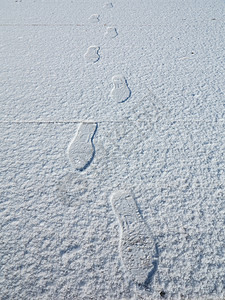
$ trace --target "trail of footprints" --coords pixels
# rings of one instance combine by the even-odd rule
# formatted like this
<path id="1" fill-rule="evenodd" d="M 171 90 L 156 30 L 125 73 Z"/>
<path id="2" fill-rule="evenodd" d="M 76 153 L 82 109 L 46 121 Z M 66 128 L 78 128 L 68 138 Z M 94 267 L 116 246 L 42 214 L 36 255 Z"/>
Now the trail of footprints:
<path id="1" fill-rule="evenodd" d="M 126 101 L 130 96 L 131 92 L 128 86 L 127 81 L 122 75 L 117 75 L 112 77 L 113 87 L 109 95 L 111 99 L 117 101 L 118 103 L 122 103 Z M 89 46 L 84 56 L 86 63 L 95 63 L 99 61 L 100 59 L 100 55 L 99 53 L 100 47 L 95 45 L 91 45 L 93 46 Z M 104 35 L 106 39 L 112 39 L 117 37 L 118 35 L 117 29 L 114 27 L 108 26 Z M 100 15 L 96 14 L 92 14 L 89 18 L 90 22 L 93 23 L 98 23 L 100 20 Z M 113 8 L 113 4 L 110 2 L 104 5 L 104 8 L 109 9 Z"/>
<path id="2" fill-rule="evenodd" d="M 119 252 L 122 262 L 130 277 L 136 284 L 146 288 L 148 287 L 157 269 L 158 262 L 157 249 L 148 227 L 138 210 L 136 203 L 132 195 L 126 191 L 116 191 L 111 196 L 111 204 L 118 221 L 120 228 Z M 79 125 L 76 133 L 67 148 L 67 153 L 69 161 L 73 169 L 80 172 L 84 171 L 90 165 L 94 158 L 95 153 L 95 149 L 93 141 L 98 125 L 98 123 L 84 122 Z M 125 102 L 131 95 L 131 92 L 128 86 L 126 78 L 121 75 L 116 75 L 112 77 L 113 87 L 109 95 L 112 100 L 121 103 Z M 95 63 L 99 61 L 100 57 L 99 53 L 100 47 L 98 46 L 90 46 L 84 55 L 85 63 Z M 105 34 L 105 37 L 111 39 L 117 37 L 118 34 L 116 28 L 112 27 L 107 27 Z M 97 23 L 101 20 L 98 14 L 94 14 L 89 17 L 90 23 Z M 114 8 L 112 3 L 106 3 L 104 7 L 108 9 Z"/>
<path id="3" fill-rule="evenodd" d="M 93 141 L 94 135 L 97 129 L 97 123 L 81 123 L 75 135 L 69 145 L 67 151 L 68 157 L 72 167 L 76 170 L 81 171 L 85 170 L 91 163 L 93 159 L 95 154 Z M 116 75 L 112 77 L 113 87 L 109 95 L 112 100 L 121 103 L 125 102 L 130 96 L 131 92 L 128 86 L 127 81 L 124 76 L 120 75 Z M 89 46 L 84 56 L 85 61 L 92 64 L 96 63 L 100 60 L 100 56 L 99 52 L 101 47 L 94 45 Z M 110 38 L 115 38 L 118 34 L 118 33 L 115 27 L 107 27 L 105 34 L 105 37 Z M 100 14 L 92 14 L 89 18 L 90 23 L 98 23 L 100 20 Z M 105 9 L 109 9 L 113 8 L 113 4 L 110 2 L 104 5 Z"/>

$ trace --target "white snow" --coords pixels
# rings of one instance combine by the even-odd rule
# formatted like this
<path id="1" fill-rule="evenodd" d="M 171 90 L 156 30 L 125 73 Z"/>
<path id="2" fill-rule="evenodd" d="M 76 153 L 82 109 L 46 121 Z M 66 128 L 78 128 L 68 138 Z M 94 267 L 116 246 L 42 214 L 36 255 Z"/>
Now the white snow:
<path id="1" fill-rule="evenodd" d="M 225 296 L 225 120 L 225 63 L 224 21 L 225 3 L 221 0 L 138 0 L 92 1 L 62 0 L 1 0 L 0 9 L 0 59 L 1 69 L 0 102 L 1 145 L 0 250 L 1 265 L 0 280 L 0 300 L 13 299 L 76 299 L 204 299 L 223 300 Z M 147 288 L 136 283 L 123 263 L 119 249 L 120 235 L 120 226 L 110 201 L 111 195 L 121 190 L 131 192 L 158 250 L 158 265 Z M 77 157 L 68 157 L 67 151 L 82 123 L 98 124 L 94 137 L 90 132 L 88 138 L 90 150 L 74 145 L 73 155 L 82 152 L 82 160 L 85 168 L 75 168 L 71 163 Z M 111 92 L 117 88 L 112 78 L 123 78 L 114 98 Z M 88 50 L 93 50 L 87 61 Z M 122 99 L 129 90 L 129 97 Z"/>

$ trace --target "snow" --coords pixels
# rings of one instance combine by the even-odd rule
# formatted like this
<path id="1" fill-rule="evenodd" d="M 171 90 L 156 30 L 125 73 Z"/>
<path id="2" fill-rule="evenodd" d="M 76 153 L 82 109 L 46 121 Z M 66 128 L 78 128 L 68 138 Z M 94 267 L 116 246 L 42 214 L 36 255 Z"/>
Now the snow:
<path id="1" fill-rule="evenodd" d="M 1 299 L 161 299 L 224 299 L 225 295 L 225 188 L 225 161 L 224 157 L 225 133 L 224 18 L 224 1 L 200 0 L 150 0 L 81 1 L 33 0 L 1 0 L 0 15 L 1 50 L 0 121 L 1 148 L 0 247 L 1 266 L 0 289 Z M 113 195 L 122 191 L 132 194 L 143 222 L 148 226 L 152 241 L 158 249 L 157 268 L 147 287 L 137 283 L 127 268 L 123 258 L 119 245 L 123 234 L 110 200 Z M 85 159 L 85 142 L 89 146 L 85 168 L 73 166 L 67 149 L 73 141 L 75 153 Z M 79 149 L 80 139 L 75 140 L 81 124 L 97 124 L 97 130 L 88 137 L 81 135 L 82 144 Z M 131 228 L 140 228 L 138 218 L 125 216 L 123 209 L 121 213 L 125 220 L 133 220 Z"/>

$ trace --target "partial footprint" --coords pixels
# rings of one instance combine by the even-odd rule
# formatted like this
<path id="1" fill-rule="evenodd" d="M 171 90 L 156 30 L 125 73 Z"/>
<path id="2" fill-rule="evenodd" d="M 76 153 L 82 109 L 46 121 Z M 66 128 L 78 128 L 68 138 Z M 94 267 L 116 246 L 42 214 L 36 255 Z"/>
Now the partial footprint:
<path id="1" fill-rule="evenodd" d="M 147 289 L 157 269 L 158 262 L 157 249 L 151 236 L 151 234 L 147 226 L 139 212 L 135 201 L 131 194 L 125 191 L 119 191 L 112 194 L 111 199 L 111 203 L 120 225 L 120 236 L 119 249 L 121 258 L 124 265 L 127 270 L 131 276 L 133 281 Z"/>
<path id="2" fill-rule="evenodd" d="M 108 4 L 107 2 L 104 6 L 105 8 L 109 9 L 113 7 L 113 5 L 110 1 Z"/>
<path id="3" fill-rule="evenodd" d="M 97 129 L 97 123 L 81 123 L 77 130 L 77 131 L 74 137 L 70 143 L 67 150 L 68 157 L 71 164 L 73 168 L 77 170 L 82 171 L 86 169 L 90 164 L 92 161 L 94 157 L 95 151 L 94 147 L 93 142 L 94 135 Z"/>
<path id="4" fill-rule="evenodd" d="M 130 97 L 131 93 L 131 92 L 128 86 L 126 79 L 121 75 L 117 75 L 112 77 L 113 85 L 114 85 L 113 88 L 110 93 L 110 97 L 114 100 L 120 103 L 124 102 Z"/>
<path id="5" fill-rule="evenodd" d="M 90 46 L 87 50 L 87 51 L 84 55 L 85 61 L 88 63 L 93 63 L 97 62 L 100 58 L 100 56 L 98 52 L 100 49 L 100 47 L 94 46 Z"/>
<path id="6" fill-rule="evenodd" d="M 100 16 L 97 14 L 92 14 L 89 18 L 90 22 L 93 23 L 98 23 L 100 20 Z"/>
<path id="7" fill-rule="evenodd" d="M 118 34 L 116 28 L 112 27 L 107 27 L 105 35 L 105 37 L 110 38 L 115 38 Z"/>
<path id="8" fill-rule="evenodd" d="M 64 178 L 60 180 L 56 186 L 57 186 L 57 195 L 60 201 L 64 204 L 68 206 L 76 205 L 75 204 L 78 199 L 86 194 L 88 190 L 88 182 L 86 178 L 85 177 L 81 177 L 80 172 L 79 174 L 69 173 Z"/>

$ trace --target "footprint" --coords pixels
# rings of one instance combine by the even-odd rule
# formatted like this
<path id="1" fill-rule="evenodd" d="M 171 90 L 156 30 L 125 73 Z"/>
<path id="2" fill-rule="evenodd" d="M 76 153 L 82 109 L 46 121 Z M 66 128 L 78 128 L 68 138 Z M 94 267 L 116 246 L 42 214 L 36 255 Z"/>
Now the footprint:
<path id="1" fill-rule="evenodd" d="M 90 22 L 93 23 L 98 23 L 100 20 L 100 16 L 97 14 L 92 14 L 89 18 Z"/>
<path id="2" fill-rule="evenodd" d="M 99 56 L 98 52 L 100 48 L 101 47 L 94 46 L 90 46 L 87 50 L 87 51 L 84 55 L 85 61 L 88 63 L 94 63 L 98 61 L 100 58 L 100 54 Z"/>
<path id="3" fill-rule="evenodd" d="M 110 38 L 115 38 L 118 34 L 116 28 L 112 27 L 107 27 L 105 35 L 105 37 Z"/>
<path id="4" fill-rule="evenodd" d="M 93 143 L 93 141 L 94 135 L 97 129 L 97 123 L 81 123 L 77 130 L 77 131 L 74 137 L 70 143 L 67 150 L 68 157 L 71 164 L 73 168 L 77 170 L 82 171 L 86 169 L 89 166 L 93 159 L 95 154 L 95 149 Z"/>
<path id="5" fill-rule="evenodd" d="M 149 230 L 147 226 L 139 212 L 135 201 L 131 194 L 125 191 L 117 191 L 111 195 L 111 203 L 116 216 L 117 216 L 120 226 L 120 231 L 119 252 L 124 266 L 131 276 L 133 281 L 147 289 L 157 269 L 158 261 L 157 249 L 154 243 Z"/>
<path id="6" fill-rule="evenodd" d="M 64 205 L 70 206 L 75 205 L 75 202 L 86 194 L 88 190 L 88 182 L 86 178 L 85 177 L 81 177 L 80 174 L 69 173 L 62 179 L 56 184 L 56 190 L 58 198 Z"/>
<path id="7" fill-rule="evenodd" d="M 117 75 L 112 77 L 113 84 L 114 86 L 110 93 L 110 97 L 114 100 L 120 103 L 124 102 L 130 97 L 131 93 L 131 92 L 127 84 L 127 83 L 126 79 L 122 76 L 121 75 Z"/>
<path id="8" fill-rule="evenodd" d="M 113 5 L 110 1 L 110 3 L 107 3 L 103 6 L 108 9 L 109 9 L 113 7 Z"/>

